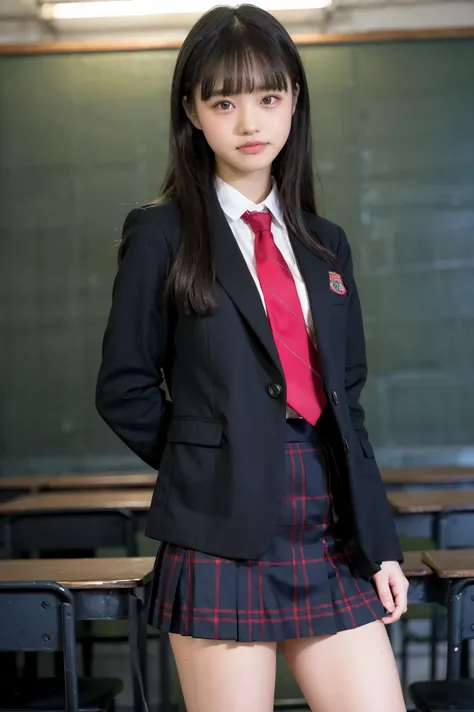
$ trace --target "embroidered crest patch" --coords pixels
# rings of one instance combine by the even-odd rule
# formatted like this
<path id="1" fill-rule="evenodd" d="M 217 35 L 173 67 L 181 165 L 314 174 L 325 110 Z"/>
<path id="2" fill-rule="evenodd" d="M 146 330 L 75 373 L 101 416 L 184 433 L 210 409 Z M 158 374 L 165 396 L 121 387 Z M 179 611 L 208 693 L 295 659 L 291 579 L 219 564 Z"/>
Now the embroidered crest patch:
<path id="1" fill-rule="evenodd" d="M 342 279 L 341 275 L 335 272 L 329 271 L 329 285 L 331 290 L 340 295 L 344 295 L 347 291 Z"/>

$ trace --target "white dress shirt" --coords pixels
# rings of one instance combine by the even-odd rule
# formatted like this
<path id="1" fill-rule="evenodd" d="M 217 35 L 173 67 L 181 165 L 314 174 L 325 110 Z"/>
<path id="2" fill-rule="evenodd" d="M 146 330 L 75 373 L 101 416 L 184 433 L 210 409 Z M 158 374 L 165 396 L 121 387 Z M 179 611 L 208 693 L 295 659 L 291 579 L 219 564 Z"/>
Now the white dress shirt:
<path id="1" fill-rule="evenodd" d="M 293 276 L 300 301 L 309 337 L 315 345 L 315 338 L 313 321 L 306 286 L 301 275 L 289 238 L 280 207 L 277 188 L 274 178 L 271 193 L 259 204 L 255 204 L 234 188 L 220 178 L 216 176 L 215 185 L 218 199 L 260 295 L 266 314 L 267 312 L 264 297 L 258 276 L 254 252 L 254 246 L 255 236 L 250 226 L 241 219 L 242 214 L 248 211 L 269 211 L 272 216 L 272 224 L 271 228 L 275 243 L 286 261 Z M 286 418 L 301 418 L 294 410 L 287 406 Z"/>

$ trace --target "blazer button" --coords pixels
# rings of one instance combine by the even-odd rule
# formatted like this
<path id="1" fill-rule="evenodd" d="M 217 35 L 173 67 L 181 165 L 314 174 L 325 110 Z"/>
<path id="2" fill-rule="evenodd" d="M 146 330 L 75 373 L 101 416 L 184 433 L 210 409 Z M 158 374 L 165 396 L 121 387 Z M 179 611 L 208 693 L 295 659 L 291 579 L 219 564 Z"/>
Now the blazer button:
<path id="1" fill-rule="evenodd" d="M 267 389 L 267 390 L 269 394 L 272 398 L 277 398 L 281 395 L 282 391 L 283 390 L 281 385 L 277 384 L 270 384 Z"/>
<path id="2" fill-rule="evenodd" d="M 332 399 L 335 405 L 338 405 L 338 396 L 336 391 L 333 391 L 332 394 Z"/>
<path id="3" fill-rule="evenodd" d="M 349 451 L 349 445 L 348 441 L 346 437 L 343 438 L 344 449 L 346 453 L 346 455 Z"/>

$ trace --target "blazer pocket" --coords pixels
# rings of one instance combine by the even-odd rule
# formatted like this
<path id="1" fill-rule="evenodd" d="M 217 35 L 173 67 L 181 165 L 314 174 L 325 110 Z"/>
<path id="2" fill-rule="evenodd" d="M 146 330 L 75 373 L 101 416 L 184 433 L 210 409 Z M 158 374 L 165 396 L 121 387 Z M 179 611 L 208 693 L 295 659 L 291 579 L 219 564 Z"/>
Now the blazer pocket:
<path id="1" fill-rule="evenodd" d="M 330 293 L 330 301 L 329 299 L 330 306 L 346 306 L 348 302 L 348 294 L 347 292 L 343 295 L 338 295 L 334 293 Z"/>
<path id="2" fill-rule="evenodd" d="M 368 458 L 374 458 L 375 456 L 374 450 L 373 450 L 372 446 L 369 441 L 364 439 L 358 438 L 363 452 L 365 457 Z"/>
<path id="3" fill-rule="evenodd" d="M 221 421 L 204 420 L 184 417 L 182 418 L 175 418 L 171 420 L 167 435 L 167 441 L 174 443 L 179 443 L 192 444 L 213 447 L 221 446 L 223 433 L 224 425 Z"/>

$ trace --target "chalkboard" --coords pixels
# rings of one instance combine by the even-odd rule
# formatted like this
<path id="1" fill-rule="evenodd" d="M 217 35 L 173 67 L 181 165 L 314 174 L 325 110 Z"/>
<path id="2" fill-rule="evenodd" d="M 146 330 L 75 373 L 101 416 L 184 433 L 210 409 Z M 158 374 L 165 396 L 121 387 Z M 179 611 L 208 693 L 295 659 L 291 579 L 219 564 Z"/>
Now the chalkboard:
<path id="1" fill-rule="evenodd" d="M 132 461 L 128 452 L 94 413 L 94 388 L 115 265 L 115 244 L 128 209 L 155 197 L 162 178 L 168 147 L 169 87 L 177 50 L 1 56 L 0 60 L 0 220 L 1 348 L 0 466 L 3 471 L 85 469 L 127 466 Z M 370 377 L 363 398 L 374 445 L 404 454 L 424 447 L 430 460 L 442 448 L 473 444 L 474 254 L 474 39 L 301 46 L 310 85 L 316 165 L 323 186 L 317 192 L 321 213 L 344 226 L 352 244 L 365 318 Z"/>

